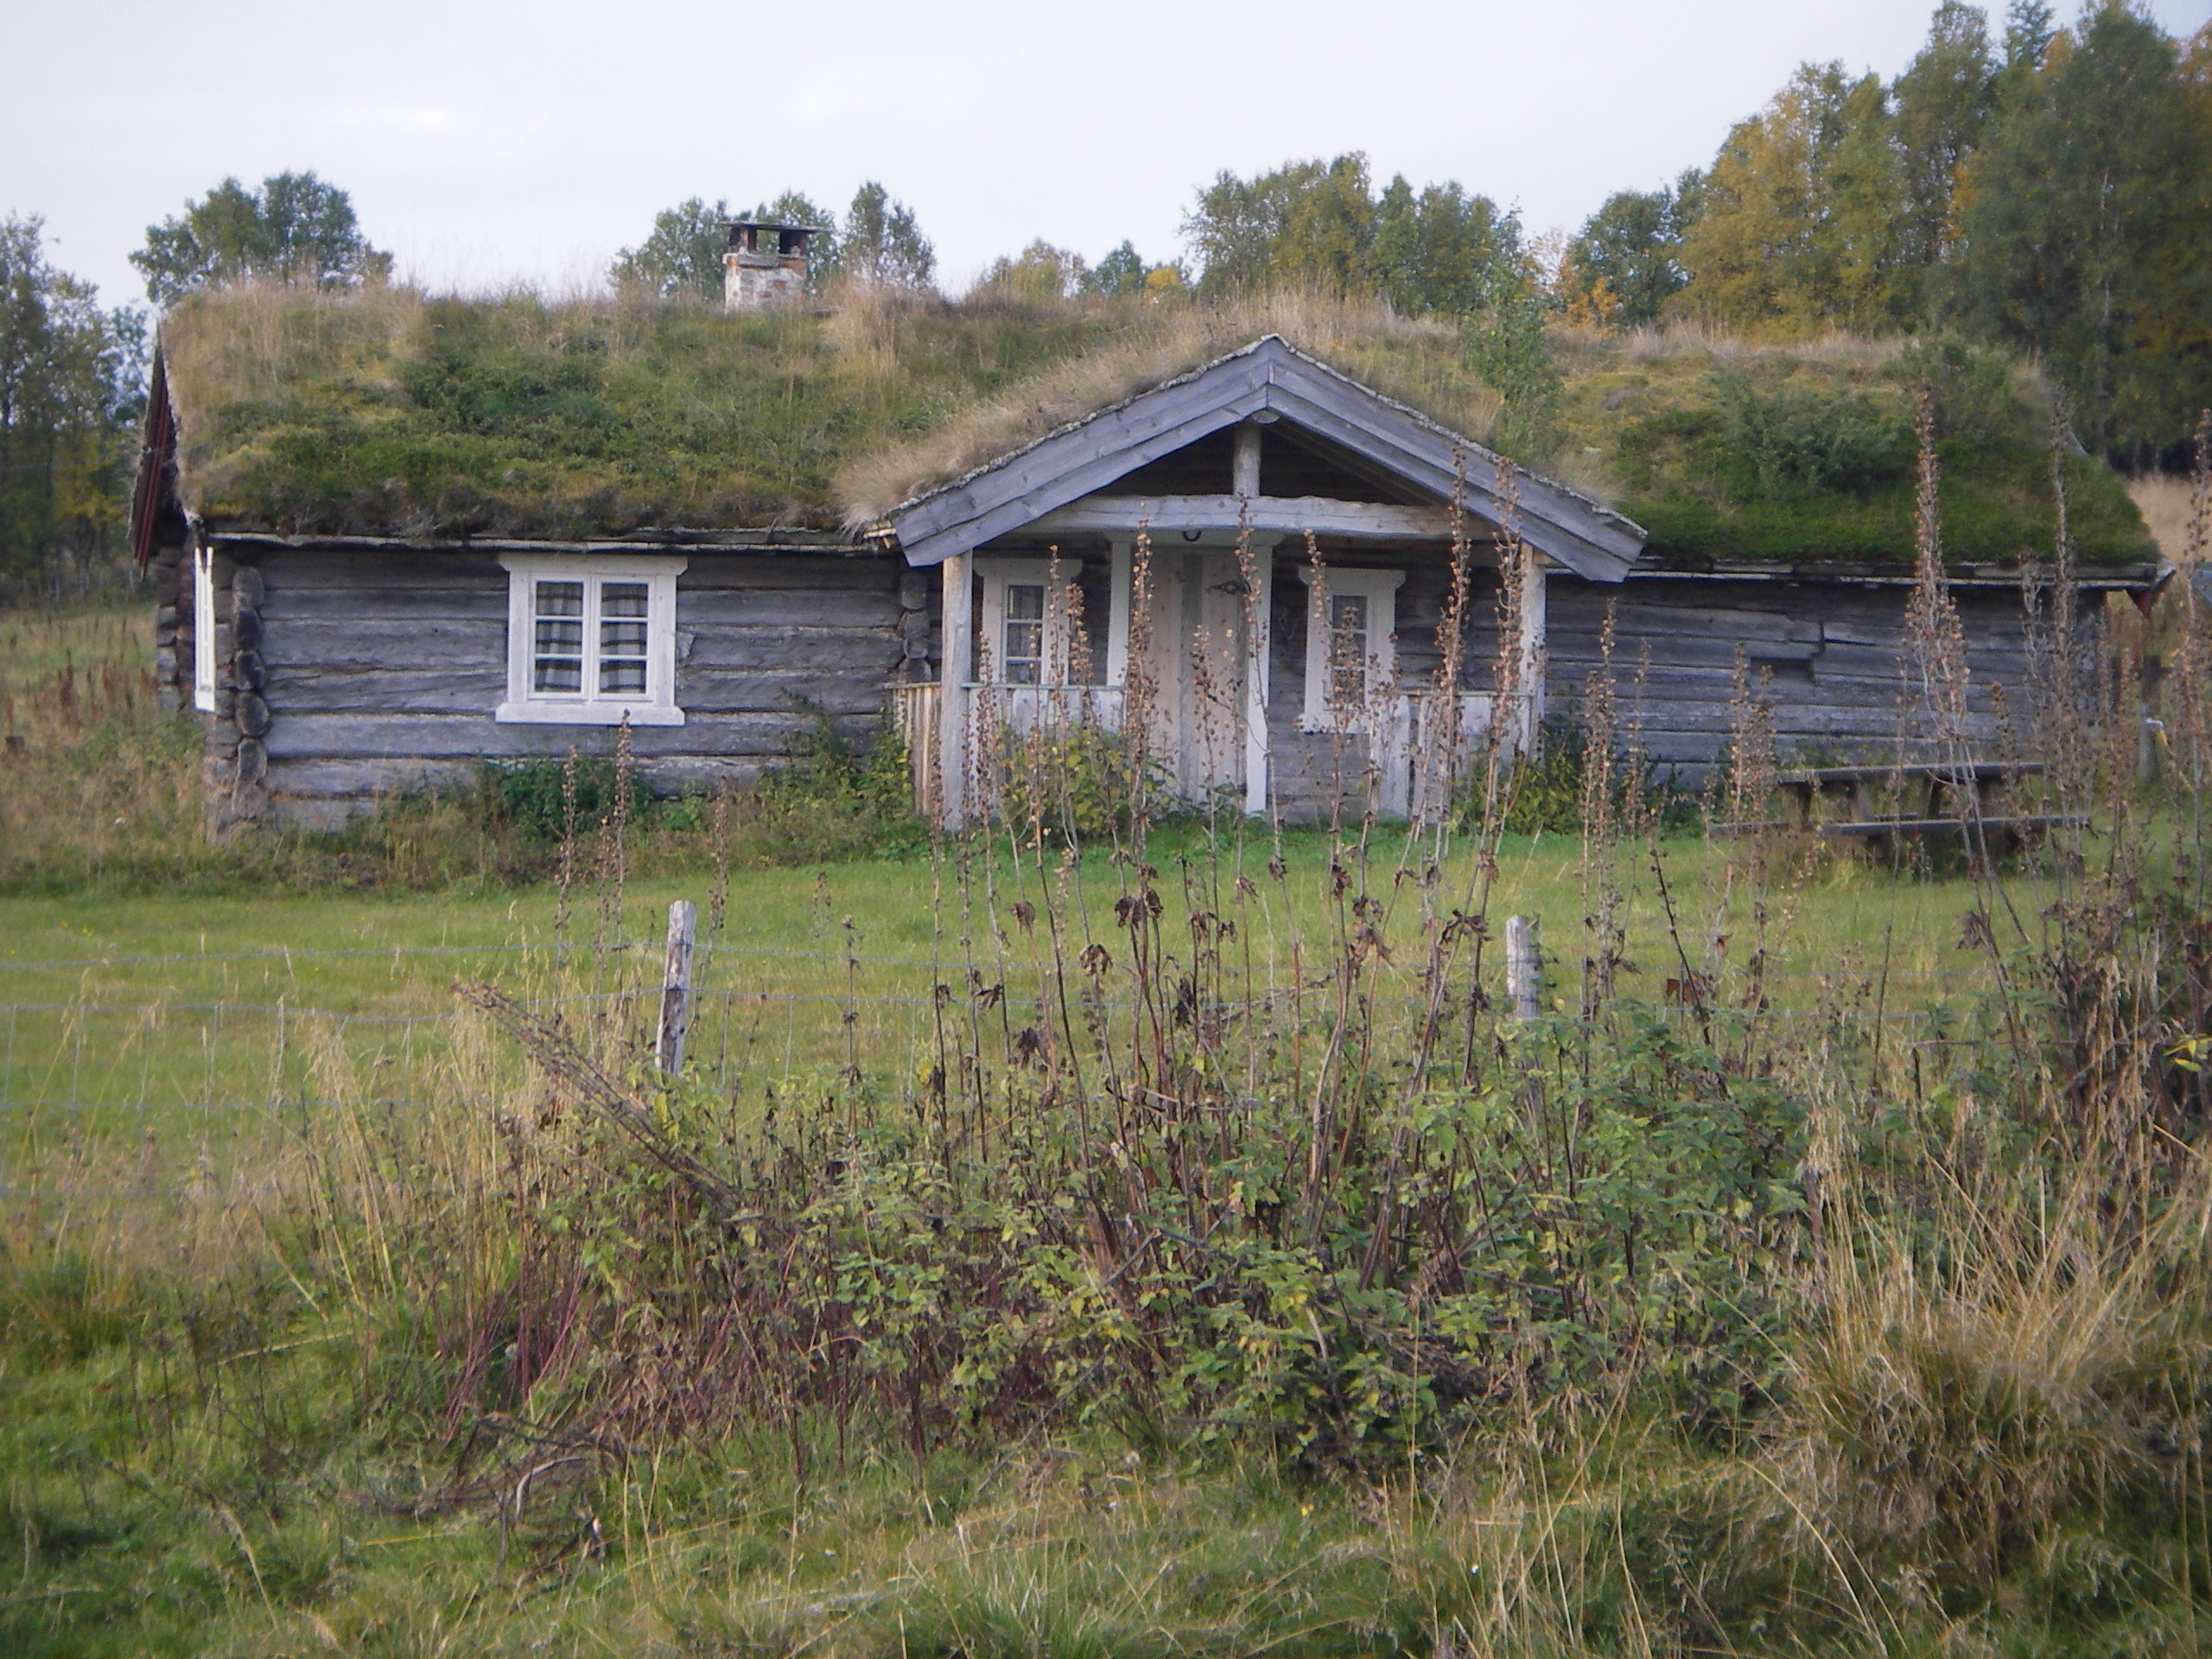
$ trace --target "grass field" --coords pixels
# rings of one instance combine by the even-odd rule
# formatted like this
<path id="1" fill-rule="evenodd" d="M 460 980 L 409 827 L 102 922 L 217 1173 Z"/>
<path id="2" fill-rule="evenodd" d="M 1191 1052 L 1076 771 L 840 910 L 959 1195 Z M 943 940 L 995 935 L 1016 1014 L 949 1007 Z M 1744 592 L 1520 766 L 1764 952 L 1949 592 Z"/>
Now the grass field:
<path id="1" fill-rule="evenodd" d="M 2080 854 L 1970 879 L 1769 842 L 1510 835 L 1408 846 L 1402 835 L 1167 826 L 1132 858 L 964 844 L 830 863 L 718 862 L 696 833 L 647 830 L 623 874 L 587 847 L 575 882 L 463 806 L 408 811 L 339 847 L 198 843 L 189 744 L 138 694 L 136 617 L 1 620 L 2 821 L 25 831 L 0 863 L 0 1649 L 10 1653 L 1055 1655 L 2195 1651 L 2211 1564 L 2201 1475 L 2212 1382 L 2195 1060 L 2206 994 L 2182 796 L 2116 802 Z M 669 1088 L 645 1071 L 669 902 L 698 903 L 704 948 L 686 1081 Z M 1524 1030 L 1497 1017 L 1503 918 L 1539 918 L 1550 960 L 1544 1018 Z M 1590 957 L 1617 961 L 1613 991 L 1585 999 Z"/>

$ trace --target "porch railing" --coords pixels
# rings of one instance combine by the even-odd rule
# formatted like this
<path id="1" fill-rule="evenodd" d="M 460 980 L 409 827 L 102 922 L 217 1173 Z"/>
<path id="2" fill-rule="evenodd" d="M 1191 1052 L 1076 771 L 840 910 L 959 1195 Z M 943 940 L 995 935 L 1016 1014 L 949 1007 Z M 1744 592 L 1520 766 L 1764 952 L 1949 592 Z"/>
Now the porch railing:
<path id="1" fill-rule="evenodd" d="M 987 734 L 1008 732 L 1020 737 L 1085 725 L 1120 730 L 1125 702 L 1123 688 L 1116 686 L 1017 686 L 972 683 L 962 688 L 963 715 L 968 723 L 966 750 L 971 756 L 982 754 Z M 915 811 L 931 817 L 944 799 L 941 773 L 941 727 L 944 702 L 940 684 L 927 683 L 893 686 L 893 709 L 899 732 L 909 752 Z M 989 778 L 969 780 L 988 789 Z"/>

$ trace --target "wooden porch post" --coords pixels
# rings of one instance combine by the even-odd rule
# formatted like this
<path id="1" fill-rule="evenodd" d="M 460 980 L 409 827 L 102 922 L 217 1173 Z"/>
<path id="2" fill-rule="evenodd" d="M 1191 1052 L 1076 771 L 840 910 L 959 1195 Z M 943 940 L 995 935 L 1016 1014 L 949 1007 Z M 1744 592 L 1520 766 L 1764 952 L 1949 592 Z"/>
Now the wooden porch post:
<path id="1" fill-rule="evenodd" d="M 1523 753 L 1534 753 L 1536 748 L 1545 711 L 1545 685 L 1547 626 L 1547 582 L 1544 556 L 1529 548 L 1525 550 L 1521 575 L 1522 585 L 1521 612 L 1520 672 L 1522 692 L 1522 730 L 1516 734 Z"/>
<path id="2" fill-rule="evenodd" d="M 964 826 L 969 771 L 969 683 L 974 676 L 971 556 L 962 554 L 947 558 L 941 566 L 943 588 L 942 658 L 938 737 L 939 751 L 940 813 L 943 826 L 954 830 Z"/>
<path id="3" fill-rule="evenodd" d="M 1272 587 L 1276 537 L 1253 537 L 1254 592 L 1248 597 L 1249 634 L 1245 670 L 1245 810 L 1249 816 L 1263 816 L 1268 810 L 1270 788 L 1268 721 L 1270 701 L 1269 671 Z"/>
<path id="4" fill-rule="evenodd" d="M 1130 601 L 1133 567 L 1133 543 L 1129 537 L 1115 535 L 1110 540 L 1110 562 L 1108 640 L 1105 667 L 1107 685 L 1119 688 L 1126 683 L 1130 625 Z"/>

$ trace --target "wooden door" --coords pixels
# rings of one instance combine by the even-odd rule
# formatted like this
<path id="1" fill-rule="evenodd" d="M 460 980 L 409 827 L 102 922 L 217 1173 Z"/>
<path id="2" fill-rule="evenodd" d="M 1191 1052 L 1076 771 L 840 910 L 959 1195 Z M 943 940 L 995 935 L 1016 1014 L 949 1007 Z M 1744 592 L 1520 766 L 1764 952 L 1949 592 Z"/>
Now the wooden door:
<path id="1" fill-rule="evenodd" d="M 1160 754 L 1179 794 L 1197 801 L 1217 788 L 1242 788 L 1245 780 L 1244 684 L 1248 614 L 1237 561 L 1232 550 L 1163 550 L 1154 603 L 1153 652 Z"/>

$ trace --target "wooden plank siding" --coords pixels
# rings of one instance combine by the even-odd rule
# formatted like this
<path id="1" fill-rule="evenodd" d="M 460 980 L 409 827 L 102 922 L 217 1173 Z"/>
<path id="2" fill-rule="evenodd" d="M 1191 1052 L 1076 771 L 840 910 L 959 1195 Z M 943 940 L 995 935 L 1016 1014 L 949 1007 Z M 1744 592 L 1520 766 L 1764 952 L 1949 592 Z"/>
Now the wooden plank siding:
<path id="1" fill-rule="evenodd" d="M 312 824 L 338 824 L 397 791 L 461 782 L 485 759 L 611 753 L 618 734 L 610 727 L 499 724 L 492 716 L 506 691 L 508 575 L 493 555 L 458 550 L 419 554 L 289 547 L 263 551 L 265 699 L 270 709 L 268 788 L 278 815 Z M 809 718 L 800 703 L 817 705 L 856 740 L 871 735 L 903 658 L 899 561 L 893 556 L 852 557 L 692 550 L 677 586 L 677 702 L 687 716 L 682 727 L 639 727 L 631 736 L 642 775 L 661 793 L 747 780 L 791 749 Z"/>
<path id="2" fill-rule="evenodd" d="M 1882 754 L 1904 737 L 1924 734 L 1907 672 L 1906 608 L 1910 590 L 1814 582 L 1740 582 L 1638 576 L 1618 587 L 1592 585 L 1557 573 L 1549 580 L 1547 699 L 1554 715 L 1577 705 L 1600 665 L 1599 638 L 1607 606 L 1615 607 L 1613 673 L 1621 725 L 1640 724 L 1641 741 L 1661 765 L 1694 787 L 1722 753 L 1731 731 L 1738 649 L 1743 648 L 1754 676 L 1765 670 L 1778 750 L 1784 758 L 1840 761 Z M 2001 685 L 2016 719 L 2024 715 L 2029 658 L 2024 613 L 2018 594 L 1961 590 L 1954 594 L 1967 640 L 1970 713 L 1977 741 L 1993 745 L 1999 735 L 1991 687 Z"/>

